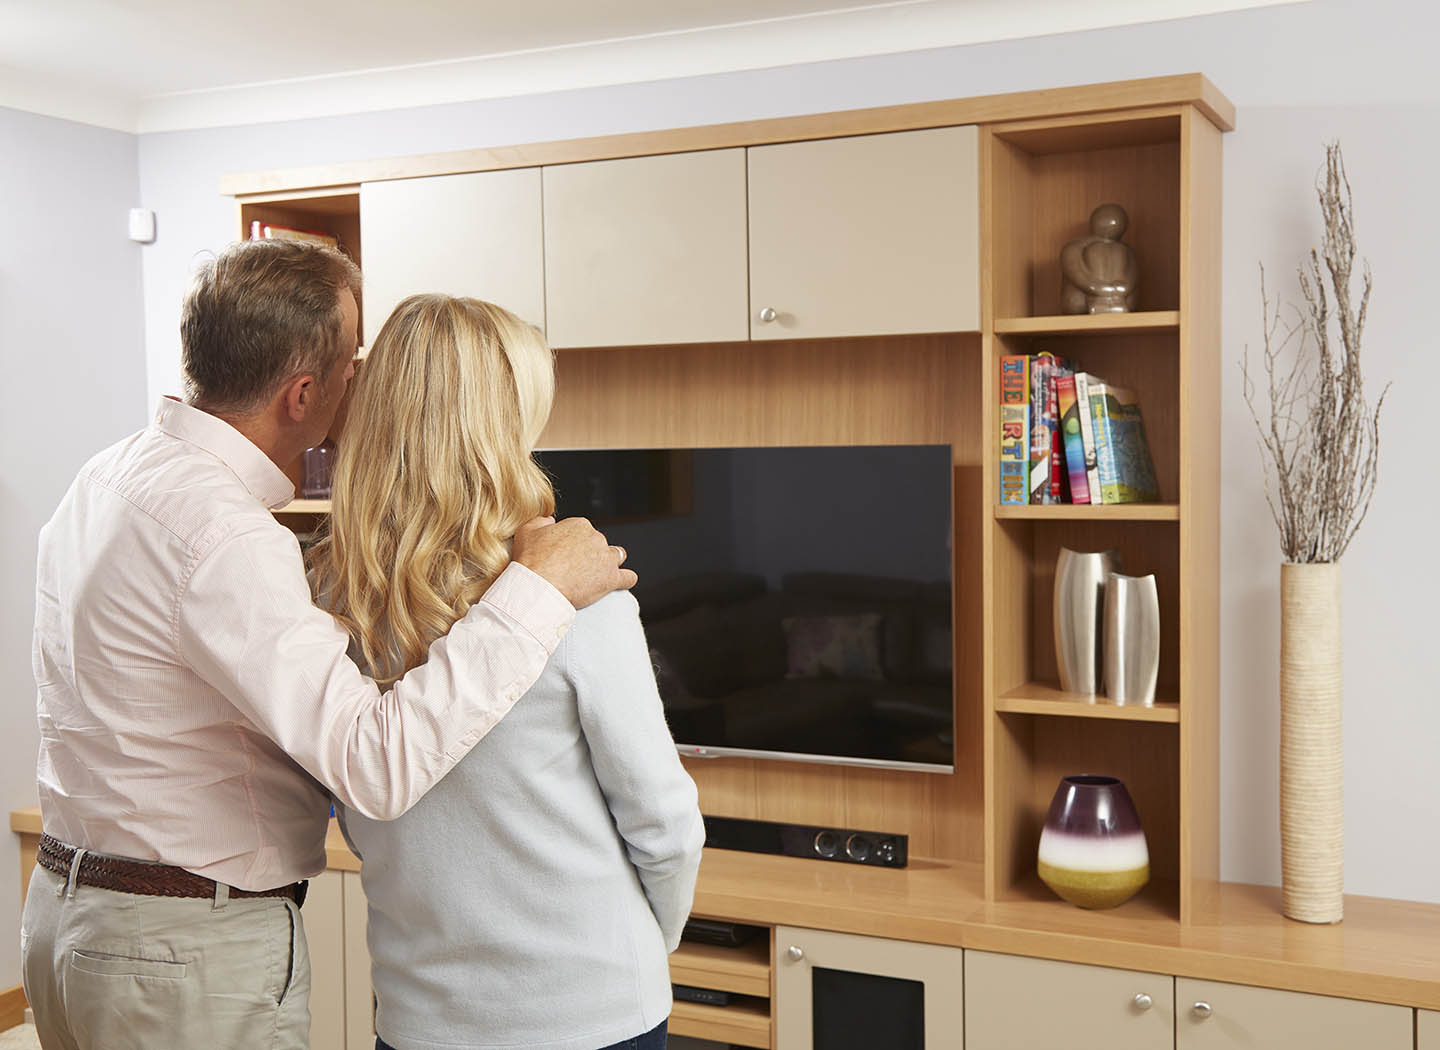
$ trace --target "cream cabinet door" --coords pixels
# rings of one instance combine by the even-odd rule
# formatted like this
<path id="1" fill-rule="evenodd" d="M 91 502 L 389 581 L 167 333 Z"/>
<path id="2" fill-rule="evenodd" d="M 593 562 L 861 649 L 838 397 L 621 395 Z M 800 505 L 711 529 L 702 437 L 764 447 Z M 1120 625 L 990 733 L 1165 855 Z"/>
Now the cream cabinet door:
<path id="1" fill-rule="evenodd" d="M 862 1045 L 904 1050 L 962 1050 L 964 1043 L 963 959 L 961 949 L 799 928 L 778 927 L 774 930 L 776 1050 L 821 1050 Z"/>
<path id="2" fill-rule="evenodd" d="M 1230 1050 L 1289 1047 L 1320 1050 L 1409 1050 L 1413 1045 L 1413 1011 L 1404 1007 L 1177 977 L 1176 984 L 1176 1050 Z"/>
<path id="3" fill-rule="evenodd" d="M 1171 976 L 969 950 L 965 951 L 965 1012 L 968 1050 L 1052 1050 L 1058 1046 L 1088 1050 L 1171 1050 L 1173 1043 L 1174 981 Z"/>
<path id="4" fill-rule="evenodd" d="M 545 265 L 549 340 L 554 347 L 603 346 L 735 341 L 747 339 L 745 152 L 740 148 L 545 167 L 543 173 Z"/>
<path id="5" fill-rule="evenodd" d="M 545 325 L 543 247 L 540 168 L 530 168 L 368 183 L 361 185 L 360 201 L 365 281 L 363 299 L 365 344 L 370 346 L 395 305 L 409 294 L 433 292 L 478 298 L 499 304 L 532 324 Z"/>
<path id="6" fill-rule="evenodd" d="M 1440 1012 L 1424 1010 L 1417 1010 L 1417 1035 L 1416 1050 L 1440 1050 Z"/>
<path id="7" fill-rule="evenodd" d="M 782 339 L 979 330 L 979 228 L 978 133 L 975 127 L 945 128 L 749 148 L 751 338 Z"/>
<path id="8" fill-rule="evenodd" d="M 310 1046 L 315 1050 L 346 1050 L 345 1014 L 346 1010 L 344 961 L 345 935 L 343 917 L 342 876 L 340 872 L 328 870 L 310 880 L 305 903 L 301 912 L 310 957 L 311 983 L 310 1001 L 311 1031 Z"/>
<path id="9" fill-rule="evenodd" d="M 373 1050 L 375 1043 L 374 1018 L 374 999 L 367 942 L 368 913 L 359 873 L 346 871 L 343 875 L 344 902 L 343 911 L 344 938 L 345 1014 L 346 1050 Z"/>

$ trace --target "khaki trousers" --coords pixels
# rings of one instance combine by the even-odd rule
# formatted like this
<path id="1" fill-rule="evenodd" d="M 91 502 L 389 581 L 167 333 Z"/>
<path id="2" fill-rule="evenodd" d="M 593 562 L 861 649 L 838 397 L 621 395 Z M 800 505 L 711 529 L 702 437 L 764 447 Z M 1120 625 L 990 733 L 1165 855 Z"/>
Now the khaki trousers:
<path id="1" fill-rule="evenodd" d="M 170 898 L 131 894 L 81 885 L 37 866 L 30 881 L 22 917 L 21 952 L 25 994 L 33 1009 L 41 1044 L 47 1050 L 216 1050 L 265 1048 L 303 1050 L 308 1047 L 310 973 L 307 947 L 298 907 L 285 898 L 204 899 Z"/>

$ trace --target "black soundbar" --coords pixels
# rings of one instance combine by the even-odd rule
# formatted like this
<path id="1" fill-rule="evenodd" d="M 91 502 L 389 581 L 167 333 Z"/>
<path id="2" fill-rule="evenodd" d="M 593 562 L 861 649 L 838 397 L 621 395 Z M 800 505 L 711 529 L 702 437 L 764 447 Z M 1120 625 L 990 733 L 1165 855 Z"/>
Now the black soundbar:
<path id="1" fill-rule="evenodd" d="M 908 836 L 902 834 L 731 818 L 705 816 L 706 846 L 717 848 L 898 868 L 907 865 Z"/>

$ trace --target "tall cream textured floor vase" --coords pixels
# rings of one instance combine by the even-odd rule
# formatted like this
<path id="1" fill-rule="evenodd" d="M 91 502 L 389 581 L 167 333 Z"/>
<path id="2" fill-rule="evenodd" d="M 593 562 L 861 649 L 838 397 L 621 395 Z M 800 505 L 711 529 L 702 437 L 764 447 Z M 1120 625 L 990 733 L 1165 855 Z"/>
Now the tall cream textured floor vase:
<path id="1" fill-rule="evenodd" d="M 1281 570 L 1281 742 L 1282 908 L 1287 918 L 1316 923 L 1338 923 L 1343 917 L 1343 793 L 1340 565 L 1284 563 Z"/>

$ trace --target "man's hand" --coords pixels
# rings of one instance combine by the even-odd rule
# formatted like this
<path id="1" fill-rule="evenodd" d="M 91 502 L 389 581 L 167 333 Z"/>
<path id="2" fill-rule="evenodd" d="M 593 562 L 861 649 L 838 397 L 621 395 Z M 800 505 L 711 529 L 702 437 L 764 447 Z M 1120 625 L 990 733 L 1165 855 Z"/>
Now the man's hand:
<path id="1" fill-rule="evenodd" d="M 635 572 L 620 567 L 628 556 L 622 547 L 608 545 L 606 538 L 586 518 L 574 517 L 556 523 L 553 518 L 537 518 L 521 527 L 513 539 L 512 558 L 547 580 L 577 609 L 588 605 L 614 590 L 632 588 L 638 580 Z"/>

